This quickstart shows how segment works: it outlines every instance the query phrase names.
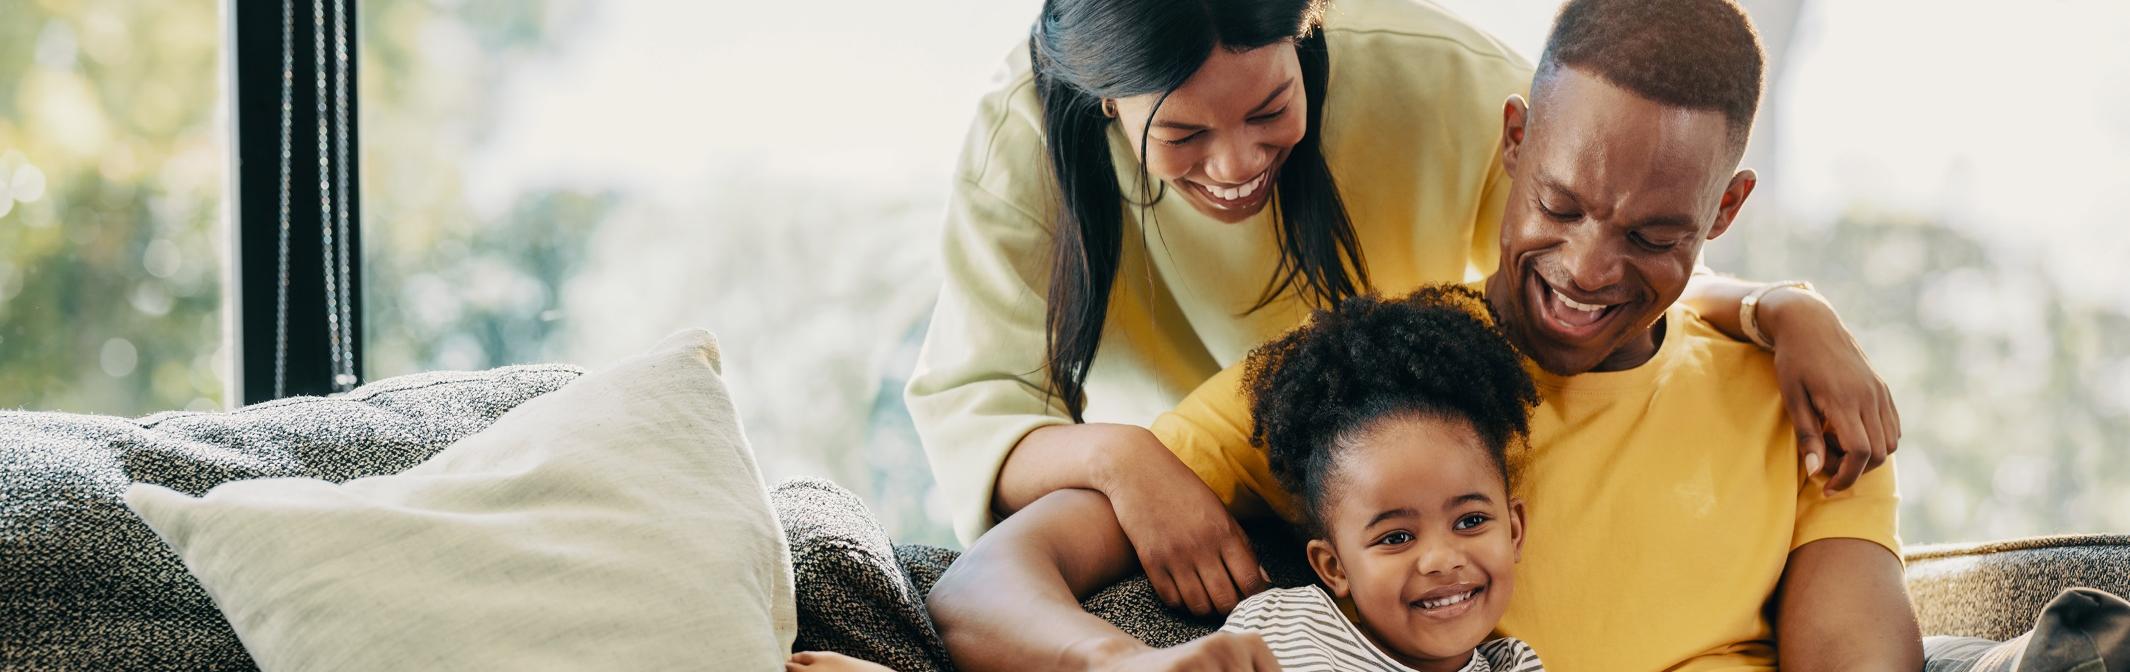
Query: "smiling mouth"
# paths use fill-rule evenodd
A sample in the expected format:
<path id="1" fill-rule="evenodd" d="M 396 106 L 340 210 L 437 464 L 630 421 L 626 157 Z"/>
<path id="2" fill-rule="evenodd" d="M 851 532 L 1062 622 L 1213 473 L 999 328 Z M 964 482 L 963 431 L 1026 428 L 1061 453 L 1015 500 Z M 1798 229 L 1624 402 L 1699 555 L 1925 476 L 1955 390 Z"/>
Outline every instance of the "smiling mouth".
<path id="1" fill-rule="evenodd" d="M 1576 300 L 1549 284 L 1535 271 L 1531 276 L 1530 301 L 1537 309 L 1537 320 L 1561 341 L 1584 341 L 1604 331 L 1626 302 L 1610 303 L 1591 303 Z"/>
<path id="2" fill-rule="evenodd" d="M 1218 209 L 1233 211 L 1251 210 L 1262 204 L 1271 192 L 1270 178 L 1273 171 L 1269 168 L 1250 180 L 1232 187 L 1217 187 L 1186 179 L 1182 180 L 1202 198 Z"/>
<path id="3" fill-rule="evenodd" d="M 1462 591 L 1439 595 L 1431 593 L 1431 596 L 1409 602 L 1409 606 L 1427 616 L 1438 618 L 1451 618 L 1465 614 L 1476 602 L 1476 598 L 1486 591 L 1485 586 L 1475 586 Z"/>

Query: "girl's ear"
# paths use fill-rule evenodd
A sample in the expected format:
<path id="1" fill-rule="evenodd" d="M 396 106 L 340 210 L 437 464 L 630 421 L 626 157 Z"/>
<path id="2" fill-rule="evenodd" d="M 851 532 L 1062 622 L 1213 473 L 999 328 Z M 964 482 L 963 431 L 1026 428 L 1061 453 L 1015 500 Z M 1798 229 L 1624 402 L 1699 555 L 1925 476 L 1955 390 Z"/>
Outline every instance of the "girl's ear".
<path id="1" fill-rule="evenodd" d="M 1313 539 L 1308 542 L 1306 549 L 1307 558 L 1312 568 L 1337 598 L 1349 598 L 1350 591 L 1345 571 L 1334 549 L 1328 541 L 1323 539 Z"/>
<path id="2" fill-rule="evenodd" d="M 1515 549 L 1514 562 L 1521 562 L 1521 547 L 1524 540 L 1524 533 L 1525 511 L 1524 502 L 1520 499 L 1511 497 L 1510 501 L 1509 512 L 1510 531 L 1512 536 L 1512 545 Z"/>

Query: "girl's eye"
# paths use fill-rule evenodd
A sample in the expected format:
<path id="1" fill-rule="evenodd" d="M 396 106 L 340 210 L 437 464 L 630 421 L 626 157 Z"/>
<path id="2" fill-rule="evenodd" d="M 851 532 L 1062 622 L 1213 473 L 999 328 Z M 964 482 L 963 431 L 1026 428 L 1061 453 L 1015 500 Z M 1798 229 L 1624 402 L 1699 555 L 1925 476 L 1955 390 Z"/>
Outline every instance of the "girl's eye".
<path id="1" fill-rule="evenodd" d="M 1286 106 L 1279 109 L 1265 114 L 1250 118 L 1249 121 L 1254 122 L 1264 122 L 1278 119 L 1284 115 L 1287 111 Z"/>
<path id="2" fill-rule="evenodd" d="M 1457 520 L 1454 526 L 1455 530 L 1467 530 L 1475 528 L 1487 522 L 1491 519 L 1483 514 L 1469 514 Z"/>
<path id="3" fill-rule="evenodd" d="M 1410 542 L 1414 540 L 1414 536 L 1408 532 L 1402 531 L 1396 531 L 1385 535 L 1377 541 L 1377 545 L 1402 545 Z"/>
<path id="4" fill-rule="evenodd" d="M 1668 251 L 1676 247 L 1679 243 L 1675 241 L 1660 242 L 1652 241 L 1638 232 L 1630 234 L 1631 240 L 1637 245 L 1651 251 L 1659 252 Z"/>
<path id="5" fill-rule="evenodd" d="M 1547 217 L 1556 221 L 1565 222 L 1574 221 L 1580 217 L 1579 213 L 1559 211 L 1549 207 L 1541 201 L 1538 203 L 1538 207 Z"/>

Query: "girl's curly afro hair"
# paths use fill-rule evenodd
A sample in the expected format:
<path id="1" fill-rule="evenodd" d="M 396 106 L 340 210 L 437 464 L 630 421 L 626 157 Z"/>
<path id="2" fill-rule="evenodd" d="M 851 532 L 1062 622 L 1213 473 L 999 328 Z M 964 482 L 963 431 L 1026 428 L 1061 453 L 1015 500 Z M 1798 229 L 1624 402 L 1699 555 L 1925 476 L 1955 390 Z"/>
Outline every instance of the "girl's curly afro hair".
<path id="1" fill-rule="evenodd" d="M 1309 323 L 1252 351 L 1244 374 L 1254 422 L 1252 440 L 1267 451 L 1270 467 L 1284 488 L 1300 497 L 1313 526 L 1318 526 L 1320 505 L 1341 438 L 1389 415 L 1419 413 L 1467 420 L 1483 441 L 1506 482 L 1510 477 L 1509 449 L 1521 445 L 1529 430 L 1529 414 L 1540 398 L 1519 354 L 1496 326 L 1489 307 L 1477 291 L 1458 285 L 1436 285 L 1393 300 L 1367 295 L 1346 299 L 1334 308 L 1315 311 Z"/>

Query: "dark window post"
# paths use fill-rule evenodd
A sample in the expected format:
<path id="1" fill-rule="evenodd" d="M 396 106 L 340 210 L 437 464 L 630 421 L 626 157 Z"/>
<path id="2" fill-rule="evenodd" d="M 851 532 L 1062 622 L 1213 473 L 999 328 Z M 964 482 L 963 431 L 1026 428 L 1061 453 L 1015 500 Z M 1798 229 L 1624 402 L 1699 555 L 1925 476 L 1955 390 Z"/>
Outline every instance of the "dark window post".
<path id="1" fill-rule="evenodd" d="M 232 278 L 236 281 L 227 310 L 235 311 L 232 361 L 237 398 L 245 405 L 286 396 L 327 394 L 352 388 L 361 375 L 361 298 L 357 144 L 355 0 L 232 0 L 231 24 L 234 167 Z"/>

